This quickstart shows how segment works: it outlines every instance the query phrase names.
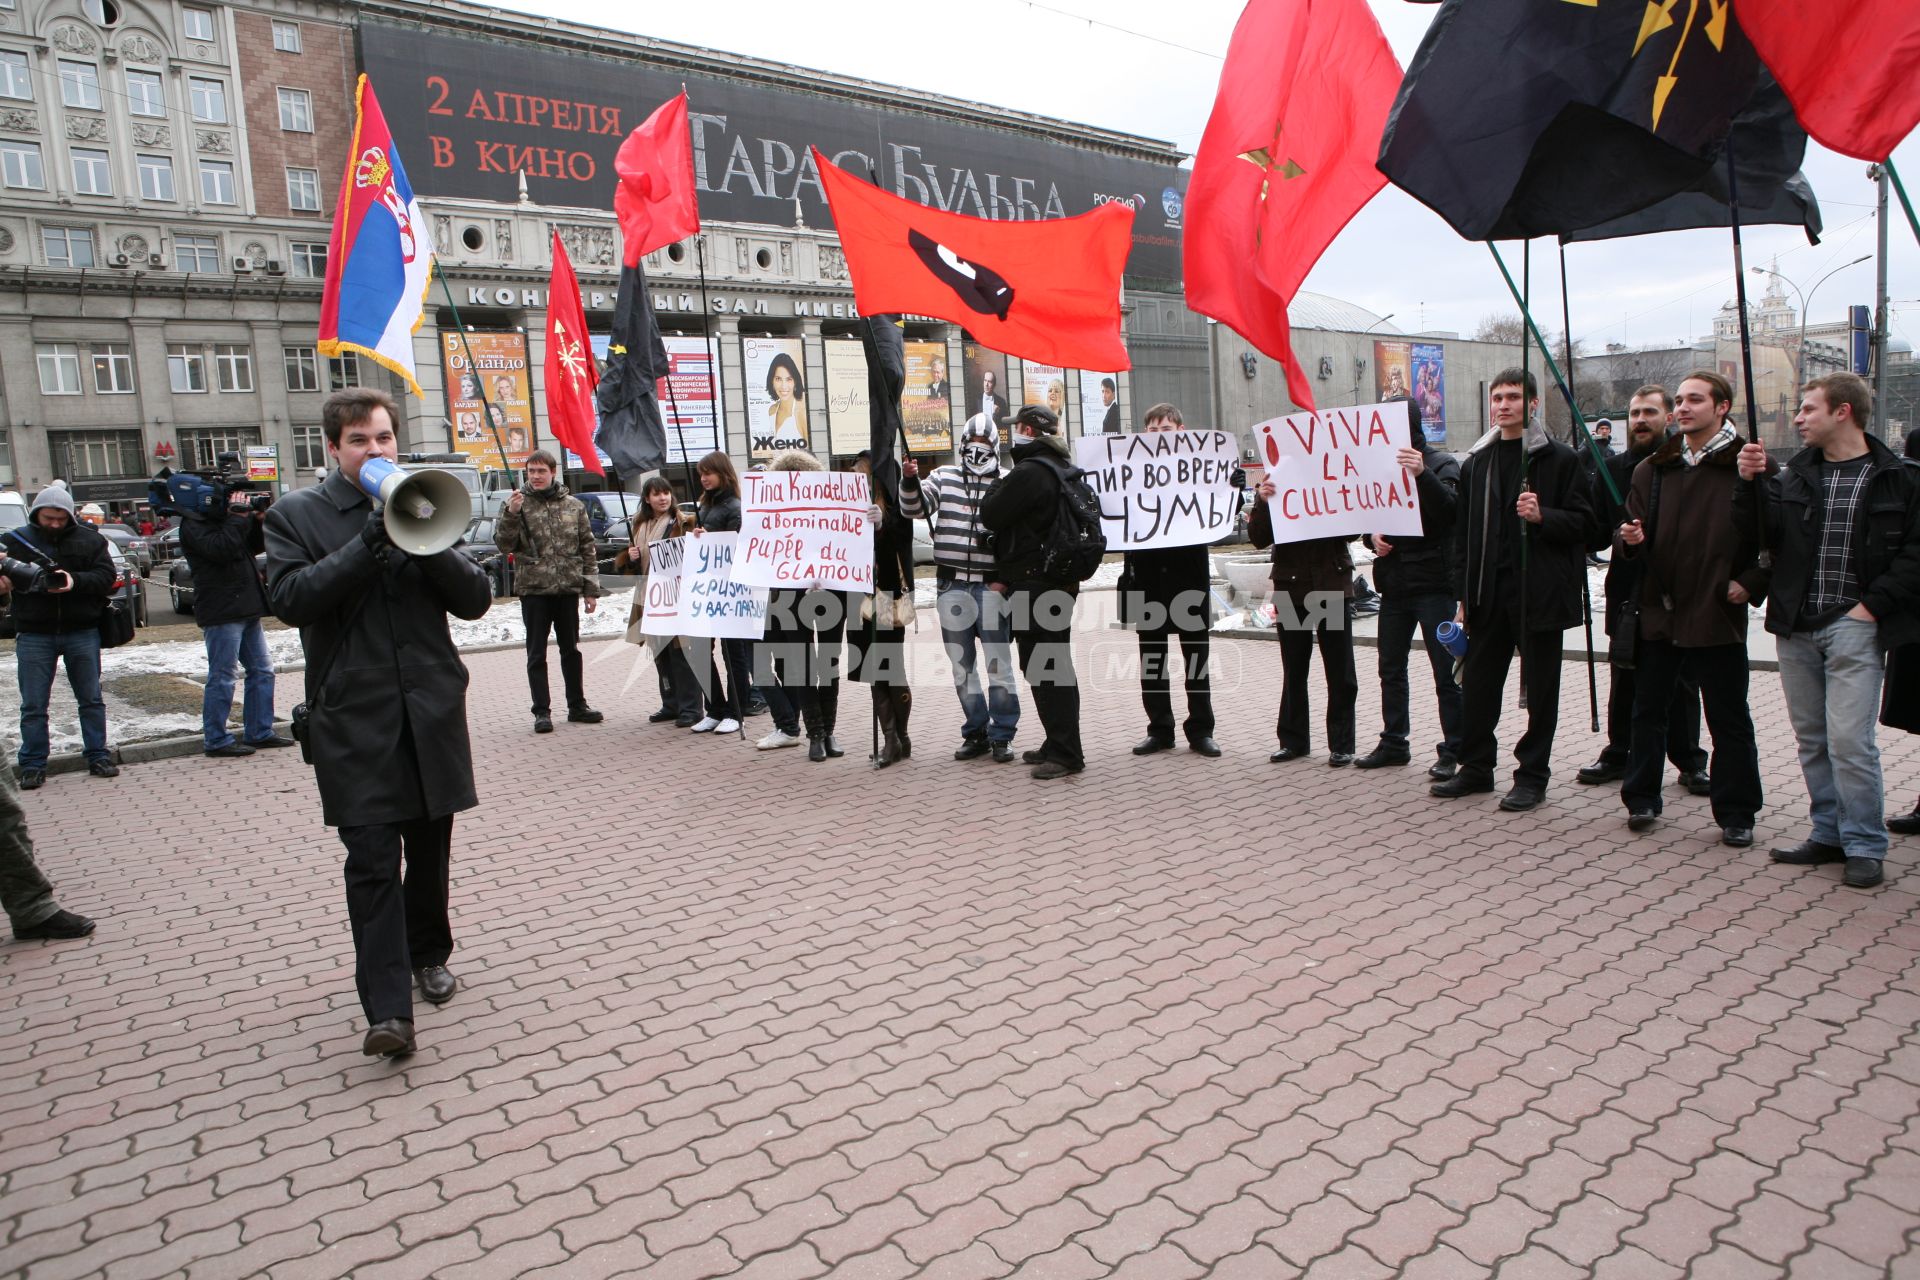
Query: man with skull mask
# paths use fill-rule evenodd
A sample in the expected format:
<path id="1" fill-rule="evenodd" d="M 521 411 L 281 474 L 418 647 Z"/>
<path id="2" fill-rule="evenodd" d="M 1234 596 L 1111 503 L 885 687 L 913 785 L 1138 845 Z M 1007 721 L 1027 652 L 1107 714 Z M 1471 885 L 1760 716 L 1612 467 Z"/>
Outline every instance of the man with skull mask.
<path id="1" fill-rule="evenodd" d="M 990 753 L 996 763 L 1010 763 L 1020 710 L 1011 645 L 1010 619 L 1003 597 L 986 587 L 995 559 L 982 543 L 979 505 L 988 488 L 1000 476 L 999 435 L 991 417 L 982 412 L 968 419 L 961 433 L 957 463 L 940 466 L 924 478 L 904 477 L 900 487 L 901 513 L 910 519 L 931 517 L 938 586 L 938 615 L 956 689 L 964 713 L 963 742 L 954 754 L 957 760 L 971 760 Z M 986 658 L 986 692 L 976 668 L 980 653 Z"/>

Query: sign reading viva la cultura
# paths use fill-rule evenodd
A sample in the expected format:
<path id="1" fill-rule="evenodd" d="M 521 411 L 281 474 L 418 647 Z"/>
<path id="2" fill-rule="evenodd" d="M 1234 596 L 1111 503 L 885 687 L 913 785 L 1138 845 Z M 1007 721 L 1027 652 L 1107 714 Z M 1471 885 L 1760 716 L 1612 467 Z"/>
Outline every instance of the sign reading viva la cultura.
<path id="1" fill-rule="evenodd" d="M 873 591 L 873 533 L 867 514 L 872 502 L 866 476 L 852 472 L 781 471 L 743 474 L 742 522 L 732 580 L 758 586 L 867 593 Z"/>
<path id="2" fill-rule="evenodd" d="M 1275 540 L 1281 542 L 1371 533 L 1419 535 L 1422 527 L 1413 477 L 1398 463 L 1397 451 L 1410 447 L 1409 421 L 1405 403 L 1387 403 L 1296 414 L 1259 423 L 1253 429 L 1255 444 L 1276 490 L 1269 504 Z"/>
<path id="3" fill-rule="evenodd" d="M 1226 432 L 1181 430 L 1119 435 L 1089 435 L 1075 441 L 1076 462 L 1101 501 L 1104 529 L 1109 549 L 1127 551 L 1210 543 L 1232 532 L 1241 497 L 1231 484 L 1237 452 L 1235 439 Z"/>
<path id="4" fill-rule="evenodd" d="M 731 531 L 660 540 L 649 544 L 649 569 L 642 618 L 642 633 L 651 636 L 690 636 L 757 639 L 763 634 L 769 592 L 731 580 L 736 537 Z"/>

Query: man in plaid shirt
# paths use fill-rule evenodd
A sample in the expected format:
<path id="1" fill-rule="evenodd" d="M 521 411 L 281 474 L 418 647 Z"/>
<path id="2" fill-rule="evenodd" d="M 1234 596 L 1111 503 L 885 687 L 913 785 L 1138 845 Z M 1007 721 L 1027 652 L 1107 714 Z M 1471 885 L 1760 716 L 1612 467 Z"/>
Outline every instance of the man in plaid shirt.
<path id="1" fill-rule="evenodd" d="M 1765 540 L 1776 556 L 1765 625 L 1776 637 L 1781 679 L 1810 799 L 1812 835 L 1800 844 L 1772 850 L 1774 862 L 1801 866 L 1844 862 L 1844 883 L 1856 888 L 1880 885 L 1888 840 L 1883 821 L 1883 786 L 1875 734 L 1887 649 L 1920 640 L 1920 484 L 1889 447 L 1867 432 L 1872 398 L 1864 379 L 1838 372 L 1807 383 L 1794 425 L 1806 446 L 1765 484 Z M 1765 448 L 1752 442 L 1741 449 L 1737 465 L 1742 480 L 1753 480 L 1767 468 Z M 1735 493 L 1734 520 L 1756 520 L 1754 486 L 1744 484 Z"/>

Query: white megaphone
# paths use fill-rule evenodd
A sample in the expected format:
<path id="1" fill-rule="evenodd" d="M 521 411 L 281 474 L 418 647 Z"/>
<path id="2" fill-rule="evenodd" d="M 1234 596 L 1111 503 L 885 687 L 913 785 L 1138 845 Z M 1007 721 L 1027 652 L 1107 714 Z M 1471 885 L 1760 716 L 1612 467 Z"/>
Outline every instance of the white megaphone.
<path id="1" fill-rule="evenodd" d="M 408 471 L 382 457 L 365 459 L 359 471 L 359 486 L 383 507 L 383 522 L 393 546 L 411 555 L 431 555 L 452 548 L 464 534 L 471 514 L 471 500 L 465 485 L 449 472 L 428 469 Z"/>

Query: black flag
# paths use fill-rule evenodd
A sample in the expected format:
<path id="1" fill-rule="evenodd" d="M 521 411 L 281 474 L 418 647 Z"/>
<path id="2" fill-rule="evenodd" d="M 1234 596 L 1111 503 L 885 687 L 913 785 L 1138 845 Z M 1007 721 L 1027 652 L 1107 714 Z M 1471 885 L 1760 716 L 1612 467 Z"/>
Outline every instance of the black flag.
<path id="1" fill-rule="evenodd" d="M 871 480 L 875 493 L 897 494 L 901 476 L 900 461 L 896 454 L 896 442 L 904 436 L 900 403 L 905 384 L 904 335 L 896 316 L 868 316 L 862 330 L 869 385 Z"/>
<path id="2" fill-rule="evenodd" d="M 1761 62 L 1724 0 L 1704 4 L 1544 3 L 1539 0 L 1446 0 L 1409 68 L 1383 136 L 1378 167 L 1396 184 L 1431 207 L 1464 236 L 1476 240 L 1566 235 L 1620 219 L 1709 182 L 1730 125 L 1764 87 Z M 1764 208 L 1799 165 L 1798 153 L 1784 168 L 1755 173 L 1750 193 L 1746 163 L 1741 172 L 1745 202 Z M 1773 151 L 1755 145 L 1755 158 Z"/>
<path id="3" fill-rule="evenodd" d="M 623 267 L 618 288 L 615 319 L 606 364 L 595 399 L 601 419 L 594 443 L 610 457 L 625 483 L 666 465 L 666 441 L 664 423 L 655 390 L 657 379 L 667 375 L 669 364 L 652 307 L 642 267 Z"/>

